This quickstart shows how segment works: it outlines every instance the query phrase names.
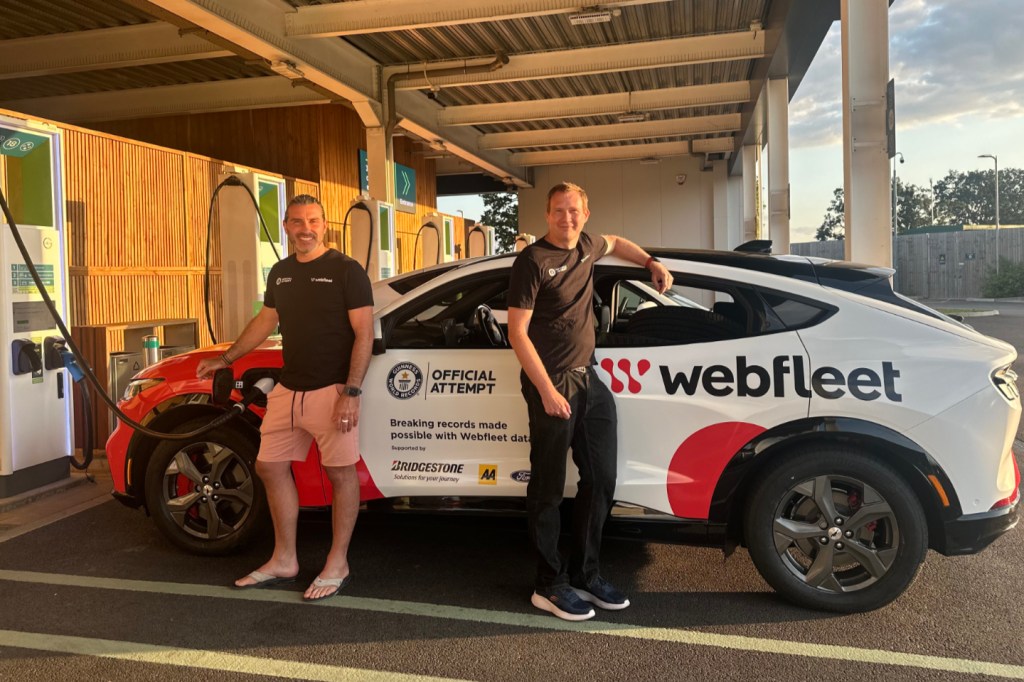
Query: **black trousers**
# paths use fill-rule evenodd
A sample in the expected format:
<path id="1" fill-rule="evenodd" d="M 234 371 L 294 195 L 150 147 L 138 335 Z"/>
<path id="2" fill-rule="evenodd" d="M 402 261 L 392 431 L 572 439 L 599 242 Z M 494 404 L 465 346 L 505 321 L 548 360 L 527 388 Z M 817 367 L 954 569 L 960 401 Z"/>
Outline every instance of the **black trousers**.
<path id="1" fill-rule="evenodd" d="M 539 393 L 525 373 L 521 373 L 522 391 L 528 406 L 531 448 L 530 452 L 531 476 L 527 490 L 527 504 L 530 536 L 537 554 L 536 590 L 543 591 L 568 585 L 569 581 L 588 583 L 599 575 L 599 557 L 603 527 L 613 502 L 617 470 L 617 417 L 612 394 L 599 379 L 592 367 L 576 369 L 550 376 L 556 388 L 567 400 L 571 408 L 571 417 L 567 420 L 547 415 Z M 572 521 L 572 539 L 567 568 L 560 555 L 558 546 L 561 529 L 560 510 L 566 479 L 566 453 L 570 447 L 580 476 Z"/>

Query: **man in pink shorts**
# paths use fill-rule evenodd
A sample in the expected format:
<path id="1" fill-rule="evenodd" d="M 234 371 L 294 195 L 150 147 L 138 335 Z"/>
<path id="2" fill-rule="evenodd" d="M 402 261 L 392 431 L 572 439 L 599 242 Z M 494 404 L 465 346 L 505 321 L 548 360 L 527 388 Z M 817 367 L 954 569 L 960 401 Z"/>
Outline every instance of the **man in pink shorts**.
<path id="1" fill-rule="evenodd" d="M 337 594 L 351 579 L 347 553 L 359 509 L 359 483 L 355 465 L 359 458 L 358 431 L 361 385 L 371 355 L 373 336 L 372 289 L 364 269 L 354 260 L 323 244 L 326 222 L 322 205 L 311 195 L 298 195 L 290 201 L 283 224 L 295 252 L 273 266 L 268 276 L 263 307 L 224 354 L 200 362 L 196 375 L 204 379 L 259 346 L 280 325 L 284 362 L 280 381 L 268 397 L 267 412 L 261 427 L 261 444 L 255 468 L 265 487 L 275 534 L 274 554 L 263 566 L 234 582 L 237 588 L 257 588 L 293 581 L 299 570 L 296 549 L 298 497 L 291 471 L 291 462 L 305 460 L 314 438 L 318 444 L 324 468 L 333 487 L 332 512 L 333 539 L 324 567 L 303 595 L 306 600 L 318 600 Z"/>

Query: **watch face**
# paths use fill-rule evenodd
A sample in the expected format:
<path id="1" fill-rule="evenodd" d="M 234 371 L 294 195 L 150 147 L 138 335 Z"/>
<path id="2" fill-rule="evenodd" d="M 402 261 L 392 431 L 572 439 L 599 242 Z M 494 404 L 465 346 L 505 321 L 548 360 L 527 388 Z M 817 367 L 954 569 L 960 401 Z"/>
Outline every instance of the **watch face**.
<path id="1" fill-rule="evenodd" d="M 360 388 L 346 386 L 345 391 L 348 395 L 355 397 L 355 396 L 359 396 L 362 392 Z"/>

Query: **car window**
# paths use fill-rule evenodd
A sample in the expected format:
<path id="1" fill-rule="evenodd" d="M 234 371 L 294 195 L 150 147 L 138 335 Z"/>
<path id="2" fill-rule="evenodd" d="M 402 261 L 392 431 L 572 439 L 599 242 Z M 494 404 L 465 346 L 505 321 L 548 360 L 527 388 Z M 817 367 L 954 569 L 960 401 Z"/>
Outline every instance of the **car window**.
<path id="1" fill-rule="evenodd" d="M 599 347 L 616 347 L 687 344 L 739 338 L 765 333 L 770 330 L 764 302 L 751 287 L 701 278 L 681 273 L 673 273 L 675 284 L 666 292 L 660 295 L 648 281 L 631 278 L 624 273 L 609 272 L 595 283 L 597 299 L 610 299 L 611 305 L 595 304 Z"/>
<path id="2" fill-rule="evenodd" d="M 832 308 L 776 292 L 761 290 L 760 294 L 768 309 L 772 312 L 783 328 L 791 330 L 805 328 L 821 322 L 831 314 Z"/>
<path id="3" fill-rule="evenodd" d="M 478 348 L 495 347 L 482 325 L 484 312 L 477 309 L 487 305 L 489 301 L 503 301 L 508 287 L 508 270 L 475 277 L 467 277 L 417 296 L 413 293 L 413 300 L 390 315 L 383 323 L 386 348 L 436 348 L 471 347 Z M 504 333 L 507 320 L 505 310 L 496 315 L 490 311 Z"/>

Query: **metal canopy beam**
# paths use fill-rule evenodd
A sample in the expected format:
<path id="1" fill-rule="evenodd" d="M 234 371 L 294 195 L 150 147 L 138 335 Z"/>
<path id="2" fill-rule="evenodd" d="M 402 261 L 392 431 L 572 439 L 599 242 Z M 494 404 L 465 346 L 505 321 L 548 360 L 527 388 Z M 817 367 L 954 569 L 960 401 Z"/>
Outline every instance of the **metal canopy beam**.
<path id="1" fill-rule="evenodd" d="M 512 162 L 526 167 L 535 166 L 643 159 L 650 160 L 693 154 L 729 153 L 733 149 L 734 137 L 725 137 L 699 140 L 667 142 L 596 148 L 523 152 L 510 155 Z"/>
<path id="2" fill-rule="evenodd" d="M 524 169 L 506 152 L 478 151 L 476 145 L 479 135 L 469 129 L 463 128 L 453 129 L 446 134 L 443 141 L 431 130 L 412 118 L 407 117 L 398 122 L 401 128 L 424 139 L 442 144 L 444 150 L 458 157 L 485 171 L 503 179 L 506 184 L 514 184 L 519 187 L 528 188 L 532 186 L 528 180 Z M 427 115 L 427 120 L 434 120 L 433 116 Z"/>
<path id="3" fill-rule="evenodd" d="M 324 41 L 303 41 L 287 37 L 284 32 L 283 14 L 289 5 L 271 0 L 150 0 L 152 4 L 241 48 L 268 60 L 275 71 L 289 78 L 307 80 L 329 92 L 351 102 L 365 125 L 372 128 L 383 125 L 380 103 L 372 95 L 375 91 L 373 77 L 377 63 L 352 46 L 340 40 Z"/>
<path id="4" fill-rule="evenodd" d="M 571 77 L 584 75 L 736 60 L 746 60 L 764 57 L 765 31 L 743 31 L 730 33 L 573 49 L 513 55 L 509 57 L 509 63 L 502 68 L 488 72 L 430 77 L 430 71 L 481 65 L 493 57 L 468 60 L 453 60 L 384 68 L 384 78 L 396 73 L 422 74 L 402 81 L 397 87 L 402 90 L 454 87 L 516 81 Z"/>
<path id="5" fill-rule="evenodd" d="M 526 166 L 552 165 L 619 160 L 644 159 L 655 159 L 690 154 L 690 143 L 686 141 L 582 149 L 524 152 L 511 155 L 513 162 Z"/>
<path id="6" fill-rule="evenodd" d="M 578 128 L 564 128 L 529 131 L 520 131 L 486 134 L 480 138 L 480 149 L 500 149 L 587 144 L 591 143 L 653 138 L 672 137 L 739 131 L 741 121 L 740 113 L 667 120 L 600 125 Z"/>
<path id="7" fill-rule="evenodd" d="M 31 37 L 0 41 L 0 79 L 31 77 L 152 64 L 230 56 L 232 53 L 194 35 L 180 35 L 177 27 L 160 22 L 145 24 Z"/>
<path id="8" fill-rule="evenodd" d="M 578 0 L 462 0 L 456 3 L 431 3 L 420 0 L 351 0 L 330 4 L 298 7 L 295 11 L 285 14 L 285 30 L 287 35 L 297 37 L 323 37 L 422 29 L 440 26 L 499 21 L 537 16 L 578 12 L 583 4 Z M 599 3 L 600 10 L 612 10 L 623 7 L 664 2 L 668 0 L 614 0 Z"/>
<path id="9" fill-rule="evenodd" d="M 287 106 L 330 103 L 330 98 L 302 87 L 295 87 L 290 81 L 274 76 L 145 88 L 108 92 L 91 93 L 1 102 L 0 107 L 27 113 L 44 118 L 57 119 L 72 123 L 136 118 L 191 113 L 203 113 Z"/>
<path id="10" fill-rule="evenodd" d="M 455 106 L 449 106 L 439 113 L 439 124 L 445 126 L 476 125 L 606 115 L 630 112 L 638 112 L 744 103 L 751 99 L 751 85 L 748 80 L 623 93 L 615 93 L 541 100 Z"/>

